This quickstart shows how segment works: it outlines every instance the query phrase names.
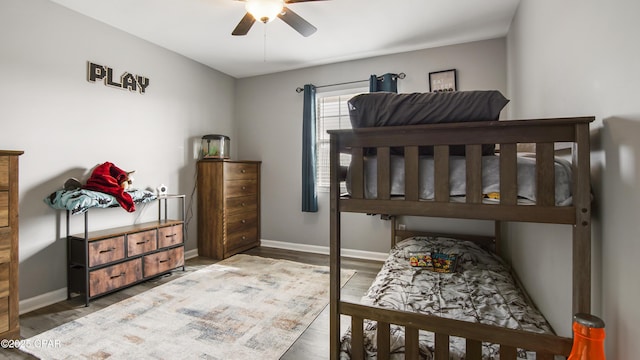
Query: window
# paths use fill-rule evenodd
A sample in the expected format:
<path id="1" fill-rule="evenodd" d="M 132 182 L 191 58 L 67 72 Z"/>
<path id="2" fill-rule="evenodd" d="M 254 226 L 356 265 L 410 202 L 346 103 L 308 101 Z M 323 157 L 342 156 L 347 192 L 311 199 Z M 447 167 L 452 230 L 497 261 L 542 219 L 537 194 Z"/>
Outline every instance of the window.
<path id="1" fill-rule="evenodd" d="M 316 114 L 317 118 L 316 123 L 317 128 L 316 131 L 317 143 L 316 147 L 317 171 L 317 185 L 319 191 L 329 191 L 330 183 L 329 155 L 330 145 L 330 137 L 326 130 L 345 129 L 351 129 L 351 125 L 349 117 L 347 101 L 354 96 L 363 93 L 368 92 L 368 88 L 359 88 L 355 89 L 348 89 L 340 91 L 316 93 Z M 350 162 L 351 156 L 347 154 L 341 154 L 340 163 L 344 166 L 348 166 Z M 340 192 L 347 192 L 343 182 Z"/>

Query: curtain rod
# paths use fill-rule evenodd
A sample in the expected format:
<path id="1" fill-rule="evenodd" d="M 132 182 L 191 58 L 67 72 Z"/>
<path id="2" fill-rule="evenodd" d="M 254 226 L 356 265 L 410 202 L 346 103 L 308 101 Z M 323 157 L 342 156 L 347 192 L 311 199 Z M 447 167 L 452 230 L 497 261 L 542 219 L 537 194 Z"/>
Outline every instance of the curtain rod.
<path id="1" fill-rule="evenodd" d="M 335 86 L 350 84 L 364 82 L 368 82 L 369 80 L 370 79 L 366 79 L 364 80 L 359 80 L 347 82 L 338 83 L 330 84 L 325 85 L 315 86 L 315 88 L 321 88 Z M 393 74 L 396 78 L 403 79 L 407 76 L 402 72 L 398 74 Z M 296 93 L 299 93 L 304 91 L 304 89 L 300 87 L 296 88 Z M 382 79 L 382 77 L 378 75 L 378 79 Z"/>

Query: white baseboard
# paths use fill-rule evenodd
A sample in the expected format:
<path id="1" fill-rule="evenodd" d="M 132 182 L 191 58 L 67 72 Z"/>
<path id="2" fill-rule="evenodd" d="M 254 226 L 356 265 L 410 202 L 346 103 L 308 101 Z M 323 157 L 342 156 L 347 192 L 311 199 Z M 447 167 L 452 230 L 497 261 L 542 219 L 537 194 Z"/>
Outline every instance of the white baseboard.
<path id="1" fill-rule="evenodd" d="M 198 256 L 198 248 L 186 251 L 185 251 L 184 255 L 185 259 L 186 260 L 194 258 Z"/>
<path id="2" fill-rule="evenodd" d="M 41 308 L 67 299 L 67 287 L 61 289 L 55 290 L 47 293 L 19 301 L 19 314 L 21 315 Z"/>
<path id="3" fill-rule="evenodd" d="M 261 246 L 289 250 L 312 253 L 327 255 L 329 255 L 329 247 L 294 243 L 261 239 Z M 345 257 L 362 259 L 380 261 L 386 260 L 389 255 L 388 253 L 383 253 L 349 249 L 341 249 L 341 256 Z"/>
<path id="4" fill-rule="evenodd" d="M 19 306 L 19 312 L 21 315 L 67 299 L 67 289 L 66 287 L 26 299 L 20 301 Z M 261 246 L 288 250 L 329 255 L 329 247 L 321 246 L 300 244 L 262 239 Z M 372 260 L 383 261 L 388 257 L 388 253 L 382 253 L 348 249 L 342 249 L 341 254 L 344 257 Z M 185 251 L 185 259 L 190 259 L 198 256 L 198 248 Z"/>

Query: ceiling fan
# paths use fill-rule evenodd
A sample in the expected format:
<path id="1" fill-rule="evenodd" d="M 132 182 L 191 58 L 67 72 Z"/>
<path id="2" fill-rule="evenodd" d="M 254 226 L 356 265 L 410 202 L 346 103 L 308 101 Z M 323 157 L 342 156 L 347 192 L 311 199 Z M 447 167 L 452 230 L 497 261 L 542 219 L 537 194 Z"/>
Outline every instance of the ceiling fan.
<path id="1" fill-rule="evenodd" d="M 314 1 L 324 1 L 322 0 L 238 0 L 245 2 L 246 13 L 233 31 L 231 35 L 240 36 L 246 35 L 257 19 L 266 24 L 278 17 L 306 38 L 316 32 L 317 28 L 315 27 L 300 16 L 285 6 L 287 4 Z"/>

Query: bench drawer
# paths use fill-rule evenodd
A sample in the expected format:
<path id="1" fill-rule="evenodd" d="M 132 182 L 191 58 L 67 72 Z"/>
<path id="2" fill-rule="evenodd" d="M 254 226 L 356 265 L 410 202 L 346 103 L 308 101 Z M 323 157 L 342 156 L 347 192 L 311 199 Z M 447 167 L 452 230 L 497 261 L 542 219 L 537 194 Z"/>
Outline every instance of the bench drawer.
<path id="1" fill-rule="evenodd" d="M 174 225 L 172 226 L 168 226 L 159 228 L 158 242 L 159 240 L 158 248 L 163 248 L 183 243 L 183 225 Z"/>
<path id="2" fill-rule="evenodd" d="M 171 249 L 144 256 L 144 276 L 149 277 L 171 270 L 184 265 L 184 248 L 183 246 Z"/>
<path id="3" fill-rule="evenodd" d="M 128 251 L 127 256 L 131 257 L 137 255 L 156 250 L 157 248 L 157 232 L 154 228 L 153 230 L 144 231 L 136 233 L 132 233 L 127 235 L 127 249 Z"/>
<path id="4" fill-rule="evenodd" d="M 102 269 L 91 271 L 89 275 L 89 296 L 95 296 L 112 290 L 117 289 L 136 282 L 142 280 L 142 258 L 138 258 L 126 262 L 110 266 Z"/>
<path id="5" fill-rule="evenodd" d="M 93 241 L 88 244 L 89 257 L 89 266 L 92 267 L 124 259 L 125 255 L 124 246 L 124 236 L 117 236 L 119 237 L 110 238 L 103 240 Z"/>

